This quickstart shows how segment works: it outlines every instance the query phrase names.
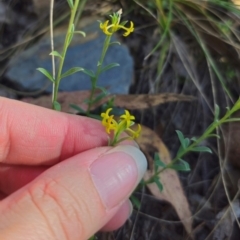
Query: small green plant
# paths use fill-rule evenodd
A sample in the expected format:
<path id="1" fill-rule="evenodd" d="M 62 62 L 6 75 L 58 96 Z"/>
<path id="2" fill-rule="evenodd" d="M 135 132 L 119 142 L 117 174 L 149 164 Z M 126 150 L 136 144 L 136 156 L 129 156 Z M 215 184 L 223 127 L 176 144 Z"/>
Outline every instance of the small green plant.
<path id="1" fill-rule="evenodd" d="M 227 108 L 227 112 L 223 117 L 219 119 L 219 115 L 220 111 L 217 105 L 215 107 L 214 121 L 209 126 L 200 137 L 196 138 L 196 137 L 189 139 L 190 138 L 185 138 L 182 132 L 177 130 L 177 134 L 180 142 L 180 147 L 176 155 L 173 159 L 170 164 L 165 164 L 160 158 L 159 154 L 155 153 L 154 160 L 154 173 L 152 177 L 147 181 L 142 182 L 141 185 L 146 185 L 155 182 L 161 192 L 163 190 L 163 186 L 160 180 L 160 174 L 167 169 L 173 169 L 177 171 L 189 171 L 191 170 L 189 165 L 183 158 L 187 153 L 192 152 L 203 152 L 212 153 L 211 149 L 205 146 L 200 145 L 203 141 L 211 137 L 215 137 L 220 138 L 220 136 L 214 133 L 216 129 L 220 127 L 224 123 L 240 121 L 240 118 L 231 118 L 231 115 L 240 109 L 240 98 L 233 106 L 232 108 Z"/>
<path id="2" fill-rule="evenodd" d="M 108 49 L 111 45 L 116 44 L 121 44 L 118 42 L 111 42 L 111 38 L 114 33 L 121 29 L 124 30 L 123 36 L 127 37 L 131 33 L 134 31 L 134 26 L 133 22 L 130 22 L 130 26 L 126 28 L 127 21 L 121 22 L 122 9 L 110 16 L 110 23 L 108 19 L 104 23 L 100 22 L 100 28 L 106 36 L 103 46 L 102 52 L 99 60 L 97 63 L 97 68 L 95 72 L 91 70 L 80 67 L 74 67 L 63 73 L 62 72 L 63 67 L 68 48 L 73 38 L 74 34 L 80 34 L 85 36 L 85 33 L 81 31 L 75 30 L 74 21 L 75 23 L 76 14 L 79 4 L 79 0 L 74 1 L 72 0 L 68 0 L 68 3 L 71 10 L 70 18 L 68 27 L 63 47 L 62 52 L 60 53 L 54 50 L 49 54 L 56 57 L 60 60 L 56 77 L 55 78 L 55 73 L 54 69 L 52 74 L 47 70 L 43 68 L 38 68 L 37 70 L 44 74 L 53 84 L 52 101 L 52 108 L 60 112 L 61 108 L 60 104 L 57 100 L 58 92 L 60 83 L 62 79 L 68 76 L 80 71 L 84 73 L 90 77 L 91 85 L 91 91 L 89 99 L 84 100 L 89 105 L 86 111 L 78 107 L 77 107 L 80 112 L 85 114 L 91 117 L 96 117 L 90 113 L 92 106 L 103 98 L 108 94 L 105 88 L 100 87 L 97 84 L 100 74 L 115 67 L 120 65 L 117 63 L 111 63 L 104 66 L 104 60 Z M 97 89 L 101 91 L 96 97 L 95 94 Z M 72 106 L 75 108 L 77 106 Z"/>
<path id="3" fill-rule="evenodd" d="M 106 55 L 108 49 L 111 45 L 116 44 L 121 44 L 118 42 L 111 42 L 111 39 L 112 35 L 120 29 L 124 30 L 123 36 L 127 37 L 130 33 L 134 31 L 134 27 L 133 22 L 130 22 L 130 27 L 126 27 L 125 24 L 126 26 L 127 21 L 121 22 L 122 9 L 108 17 L 110 17 L 110 24 L 108 19 L 104 23 L 100 22 L 100 28 L 106 36 L 103 46 L 103 47 L 100 59 L 97 63 L 97 69 L 94 74 L 94 72 L 90 70 L 86 71 L 91 80 L 91 91 L 90 96 L 86 103 L 88 103 L 88 108 L 86 112 L 87 116 L 90 116 L 90 111 L 93 104 L 99 101 L 107 95 L 107 91 L 103 88 L 97 86 L 97 84 L 100 74 L 119 65 L 118 63 L 111 63 L 105 66 L 104 65 L 104 59 Z M 98 89 L 102 91 L 102 92 L 95 97 L 94 97 L 96 89 Z"/>
<path id="4" fill-rule="evenodd" d="M 58 111 L 61 111 L 61 106 L 57 99 L 60 82 L 62 79 L 77 72 L 81 71 L 86 72 L 84 68 L 78 67 L 74 67 L 63 73 L 62 72 L 63 67 L 68 48 L 73 38 L 74 34 L 80 34 L 84 36 L 85 36 L 85 33 L 81 31 L 76 30 L 74 22 L 75 22 L 76 15 L 79 5 L 80 0 L 67 0 L 68 3 L 71 11 L 69 22 L 62 51 L 59 53 L 60 52 L 54 50 L 49 54 L 53 56 L 53 60 L 55 55 L 59 60 L 59 64 L 58 67 L 57 74 L 55 74 L 55 67 L 52 74 L 47 70 L 43 68 L 38 68 L 37 70 L 44 74 L 52 83 L 53 84 L 52 97 L 52 108 Z"/>

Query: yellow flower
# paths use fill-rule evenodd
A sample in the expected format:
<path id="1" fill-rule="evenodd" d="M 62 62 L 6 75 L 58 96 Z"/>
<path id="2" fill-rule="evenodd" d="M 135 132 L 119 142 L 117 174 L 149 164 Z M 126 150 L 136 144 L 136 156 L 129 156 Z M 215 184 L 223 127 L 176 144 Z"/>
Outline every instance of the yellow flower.
<path id="1" fill-rule="evenodd" d="M 113 119 L 113 115 L 111 115 L 106 121 L 106 126 L 105 124 L 106 130 L 106 131 L 109 135 L 110 133 L 111 129 L 112 130 L 116 131 L 118 129 L 118 125 L 116 121 Z"/>
<path id="2" fill-rule="evenodd" d="M 131 116 L 128 110 L 125 110 L 125 114 L 121 115 L 120 118 L 122 119 L 121 123 L 126 123 L 126 128 L 128 128 L 132 125 L 133 121 L 134 119 L 135 121 L 135 118 L 132 114 Z"/>
<path id="3" fill-rule="evenodd" d="M 141 126 L 142 125 L 138 124 L 138 129 L 135 131 L 129 128 L 126 130 L 128 131 L 132 134 L 131 137 L 133 140 L 138 138 L 140 136 L 141 132 Z"/>
<path id="4" fill-rule="evenodd" d="M 109 117 L 109 113 L 112 109 L 113 108 L 108 108 L 110 109 L 107 109 L 106 113 L 101 113 L 101 117 L 103 118 L 102 121 L 102 125 L 105 126 L 106 126 L 107 122 L 107 120 L 108 120 L 110 116 Z"/>
<path id="5" fill-rule="evenodd" d="M 111 138 L 110 144 L 114 145 L 126 139 L 134 139 L 138 138 L 141 132 L 141 126 L 142 125 L 138 124 L 138 129 L 135 131 L 129 128 L 134 124 L 135 117 L 134 116 L 130 114 L 128 110 L 125 110 L 125 114 L 124 114 L 120 116 L 120 120 L 118 122 L 114 119 L 114 115 L 109 115 L 109 114 L 112 109 L 113 108 L 109 108 L 105 113 L 101 113 L 102 120 L 102 124 L 105 128 L 107 133 L 110 134 L 112 129 L 113 131 L 113 135 Z M 130 134 L 130 136 L 126 138 L 122 137 L 121 136 L 122 132 L 125 132 L 123 131 L 128 131 Z"/>
<path id="6" fill-rule="evenodd" d="M 109 114 L 112 109 L 113 108 L 108 108 L 110 109 L 107 109 L 106 113 L 101 113 L 101 117 L 103 118 L 102 121 L 102 125 L 106 128 L 106 132 L 109 134 L 110 134 L 110 130 L 117 130 L 118 128 L 118 123 L 113 119 L 114 115 L 109 116 Z"/>
<path id="7" fill-rule="evenodd" d="M 123 27 L 121 27 L 125 30 L 127 31 L 122 35 L 126 37 L 130 34 L 130 33 L 134 31 L 134 25 L 132 21 L 130 23 L 130 27 L 129 28 Z"/>
<path id="8" fill-rule="evenodd" d="M 104 23 L 100 23 L 100 29 L 102 29 L 105 34 L 107 35 L 111 35 L 113 34 L 108 31 L 109 27 L 108 25 L 109 21 L 109 20 L 105 21 Z"/>
<path id="9" fill-rule="evenodd" d="M 134 31 L 134 25 L 132 21 L 131 20 L 130 25 L 129 27 L 125 27 L 125 23 L 120 23 L 121 15 L 121 13 L 116 13 L 112 15 L 111 16 L 111 24 L 109 24 L 109 20 L 105 21 L 104 23 L 100 23 L 100 28 L 104 33 L 105 34 L 111 36 L 112 34 L 120 29 L 121 29 L 125 30 L 125 34 L 124 32 L 123 36 L 127 37 L 130 33 Z"/>

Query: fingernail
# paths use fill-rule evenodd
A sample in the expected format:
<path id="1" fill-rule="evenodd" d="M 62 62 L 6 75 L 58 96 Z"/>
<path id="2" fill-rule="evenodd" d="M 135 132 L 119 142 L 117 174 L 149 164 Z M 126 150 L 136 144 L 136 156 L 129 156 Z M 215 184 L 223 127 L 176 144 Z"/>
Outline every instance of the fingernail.
<path id="1" fill-rule="evenodd" d="M 119 143 L 119 146 L 124 145 L 130 145 L 135 147 L 139 149 L 140 149 L 140 148 L 137 142 L 133 140 L 124 140 L 124 141 Z"/>
<path id="2" fill-rule="evenodd" d="M 120 203 L 128 198 L 139 182 L 142 178 L 147 168 L 147 162 L 145 157 L 143 153 L 137 148 L 132 146 L 120 145 L 110 150 L 93 162 L 90 167 L 90 171 L 92 178 L 94 184 L 96 188 L 103 203 L 107 209 L 110 209 L 120 204 Z"/>

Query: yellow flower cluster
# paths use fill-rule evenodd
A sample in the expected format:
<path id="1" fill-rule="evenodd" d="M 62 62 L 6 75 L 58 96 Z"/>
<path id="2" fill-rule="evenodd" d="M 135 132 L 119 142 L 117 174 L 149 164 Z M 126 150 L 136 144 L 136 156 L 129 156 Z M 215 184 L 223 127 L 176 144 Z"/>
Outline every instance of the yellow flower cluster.
<path id="1" fill-rule="evenodd" d="M 112 109 L 113 108 L 109 108 L 105 113 L 101 113 L 102 120 L 102 124 L 105 128 L 107 133 L 110 134 L 112 130 L 113 131 L 113 135 L 112 144 L 110 145 L 114 145 L 124 140 L 129 139 L 134 139 L 138 138 L 141 132 L 141 126 L 142 125 L 138 124 L 138 129 L 135 131 L 130 128 L 132 126 L 135 124 L 134 119 L 135 121 L 135 117 L 134 116 L 130 114 L 128 110 L 125 110 L 125 114 L 124 114 L 120 116 L 120 120 L 118 122 L 114 119 L 114 115 L 109 115 L 109 114 Z M 119 138 L 122 132 L 123 132 L 126 131 L 131 135 L 128 137 L 124 137 L 120 139 Z"/>
<path id="2" fill-rule="evenodd" d="M 109 20 L 105 21 L 104 23 L 100 23 L 100 28 L 104 33 L 105 34 L 110 36 L 114 33 L 120 29 L 126 30 L 125 31 L 123 35 L 123 36 L 127 37 L 130 33 L 134 31 L 134 25 L 132 21 L 131 20 L 130 25 L 131 26 L 127 27 L 124 25 L 128 22 L 124 22 L 120 23 L 121 17 L 121 11 L 116 13 L 115 13 L 112 15 L 110 15 L 111 21 L 111 23 L 109 23 Z"/>

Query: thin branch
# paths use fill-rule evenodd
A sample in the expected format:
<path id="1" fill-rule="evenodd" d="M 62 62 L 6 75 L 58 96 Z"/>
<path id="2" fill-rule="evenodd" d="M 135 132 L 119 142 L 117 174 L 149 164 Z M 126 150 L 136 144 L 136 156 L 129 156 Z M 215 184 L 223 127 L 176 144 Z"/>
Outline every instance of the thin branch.
<path id="1" fill-rule="evenodd" d="M 54 46 L 53 31 L 53 14 L 54 4 L 54 0 L 51 0 L 50 5 L 50 31 L 51 47 L 51 52 L 55 51 L 54 50 Z M 55 71 L 56 73 L 55 66 L 55 58 L 53 54 L 52 55 L 52 74 L 54 81 L 55 79 L 55 75 L 56 77 Z M 54 87 L 54 84 L 53 85 Z"/>

